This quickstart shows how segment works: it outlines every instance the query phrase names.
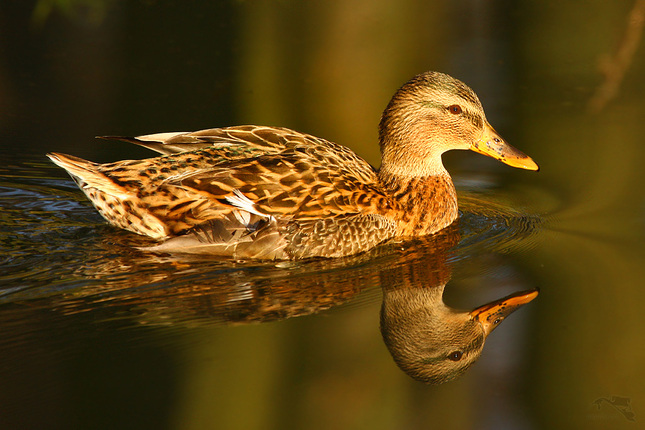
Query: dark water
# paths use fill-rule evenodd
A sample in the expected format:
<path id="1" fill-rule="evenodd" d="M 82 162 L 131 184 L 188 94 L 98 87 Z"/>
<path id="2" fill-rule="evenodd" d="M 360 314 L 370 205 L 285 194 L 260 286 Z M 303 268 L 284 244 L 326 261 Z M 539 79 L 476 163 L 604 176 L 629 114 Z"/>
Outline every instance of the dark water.
<path id="1" fill-rule="evenodd" d="M 34 17 L 33 4 L 12 1 L 0 6 L 0 131 L 0 422 L 3 428 L 238 428 L 242 429 L 331 428 L 636 428 L 645 418 L 645 271 L 643 174 L 645 115 L 642 46 L 628 67 L 616 98 L 594 115 L 586 107 L 602 80 L 597 59 L 619 46 L 633 2 L 548 2 L 532 4 L 461 2 L 449 7 L 436 2 L 214 2 L 206 4 L 131 1 L 52 11 L 43 22 Z M 92 140 L 93 135 L 125 135 L 250 123 L 288 126 L 345 144 L 377 164 L 376 127 L 380 112 L 397 86 L 419 71 L 439 69 L 467 81 L 479 94 L 492 124 L 511 142 L 542 165 L 539 174 L 514 170 L 474 154 L 448 154 L 445 159 L 459 190 L 461 217 L 458 226 L 437 237 L 384 245 L 367 254 L 336 260 L 265 263 L 157 256 L 138 251 L 146 239 L 107 226 L 64 172 L 48 162 L 43 153 L 57 150 L 99 161 L 146 157 L 150 153 L 125 145 Z M 458 380 L 434 387 L 415 381 L 395 365 L 378 329 L 383 290 L 394 285 L 443 290 L 443 299 L 450 308 L 470 309 L 517 291 L 540 287 L 540 296 L 511 316 L 488 338 L 481 359 Z"/>

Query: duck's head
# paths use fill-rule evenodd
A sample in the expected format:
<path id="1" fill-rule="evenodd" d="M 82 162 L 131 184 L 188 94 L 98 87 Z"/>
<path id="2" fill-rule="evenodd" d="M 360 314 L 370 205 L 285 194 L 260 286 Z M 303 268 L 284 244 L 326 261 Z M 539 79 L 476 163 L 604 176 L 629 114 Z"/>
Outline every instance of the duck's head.
<path id="1" fill-rule="evenodd" d="M 419 176 L 436 175 L 445 172 L 441 159 L 442 153 L 453 149 L 472 150 L 499 160 L 511 166 L 531 170 L 538 170 L 537 164 L 529 157 L 505 142 L 487 121 L 482 105 L 475 92 L 464 83 L 445 74 L 437 72 L 426 72 L 414 77 L 400 88 L 391 99 L 382 116 L 379 128 L 379 138 L 382 156 L 382 170 L 391 174 L 406 176 Z"/>
<path id="2" fill-rule="evenodd" d="M 381 314 L 381 329 L 385 343 L 398 366 L 413 378 L 426 383 L 439 384 L 449 381 L 460 375 L 474 363 L 481 355 L 486 338 L 503 320 L 518 308 L 534 299 L 538 294 L 537 290 L 519 292 L 479 307 L 469 312 L 456 311 L 444 305 L 440 297 L 443 289 L 402 289 L 386 292 Z"/>

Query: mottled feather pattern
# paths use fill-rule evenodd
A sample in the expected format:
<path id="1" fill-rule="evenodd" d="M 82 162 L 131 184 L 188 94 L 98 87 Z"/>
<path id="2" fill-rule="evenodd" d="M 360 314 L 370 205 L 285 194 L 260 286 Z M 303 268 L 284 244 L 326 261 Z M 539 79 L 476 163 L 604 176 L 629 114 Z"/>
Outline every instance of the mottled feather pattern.
<path id="1" fill-rule="evenodd" d="M 519 151 L 505 144 L 488 123 L 476 94 L 460 81 L 438 72 L 426 72 L 412 79 L 397 91 L 383 113 L 379 129 L 382 164 L 378 171 L 348 148 L 317 137 L 280 127 L 242 126 L 207 129 L 194 132 L 167 132 L 120 139 L 141 145 L 163 155 L 154 158 L 99 164 L 63 154 L 48 154 L 52 161 L 67 170 L 104 218 L 113 225 L 165 242 L 148 249 L 157 252 L 208 253 L 236 258 L 283 259 L 345 256 L 365 251 L 391 238 L 432 234 L 450 225 L 458 216 L 455 188 L 441 161 L 441 155 L 449 149 L 472 149 L 516 166 L 536 170 L 538 166 Z"/>
<path id="2" fill-rule="evenodd" d="M 380 215 L 368 215 L 358 214 L 333 218 L 317 219 L 303 222 L 295 221 L 287 224 L 285 235 L 289 243 L 285 250 L 288 257 L 293 259 L 302 258 L 313 255 L 331 257 L 337 257 L 354 254 L 369 249 L 394 236 L 396 229 L 395 223 Z"/>
<path id="3" fill-rule="evenodd" d="M 384 204 L 364 198 L 365 194 L 373 191 L 377 197 L 384 197 L 377 183 L 376 173 L 367 163 L 345 148 L 327 141 L 279 128 L 280 133 L 273 137 L 270 145 L 262 146 L 268 151 L 258 151 L 260 147 L 255 140 L 251 149 L 239 150 L 231 155 L 231 146 L 215 147 L 158 158 L 155 165 L 148 167 L 139 174 L 147 177 L 153 168 L 156 177 L 149 177 L 154 186 L 149 186 L 143 191 L 139 191 L 138 198 L 144 200 L 149 196 L 158 201 L 160 194 L 168 194 L 172 200 L 181 199 L 183 194 L 194 200 L 205 200 L 204 204 L 194 207 L 193 212 L 200 211 L 196 216 L 203 219 L 213 218 L 232 207 L 226 205 L 225 198 L 237 190 L 255 203 L 257 209 L 271 215 L 302 219 L 316 219 L 320 217 L 362 212 Z M 236 127 L 225 129 L 230 133 L 235 131 Z M 153 213 L 160 205 L 151 205 Z M 265 132 L 261 136 L 272 136 Z"/>
<path id="4" fill-rule="evenodd" d="M 428 178 L 417 178 L 404 182 L 384 177 L 384 184 L 393 200 L 397 202 L 400 209 L 397 213 L 396 219 L 398 227 L 396 236 L 419 236 L 433 233 L 450 225 L 458 215 L 457 197 L 456 190 L 449 176 L 445 175 Z"/>
<path id="5" fill-rule="evenodd" d="M 97 173 L 105 177 L 106 182 L 117 185 L 123 190 L 119 205 L 114 198 L 95 187 L 85 188 L 86 193 L 106 220 L 120 227 L 155 238 L 184 235 L 184 240 L 171 242 L 155 250 L 181 250 L 185 252 L 206 252 L 206 244 L 229 243 L 225 246 L 210 246 L 208 253 L 266 258 L 267 252 L 252 251 L 249 244 L 252 239 L 276 249 L 270 253 L 276 258 L 297 258 L 333 254 L 333 256 L 359 252 L 391 237 L 395 231 L 394 223 L 382 215 L 393 208 L 393 204 L 378 183 L 376 172 L 370 165 L 345 147 L 308 135 L 281 128 L 241 126 L 197 132 L 200 140 L 209 143 L 203 149 L 193 149 L 194 137 L 181 135 L 172 138 L 173 152 L 161 157 L 143 160 L 129 160 L 93 166 Z M 276 223 L 237 227 L 239 245 L 230 245 L 232 237 L 227 240 L 207 235 L 209 231 L 232 227 L 232 220 L 239 208 L 230 201 L 236 192 L 253 202 L 256 211 L 277 218 Z M 189 151 L 181 151 L 182 140 L 189 147 Z M 358 232 L 361 236 L 360 241 L 352 235 Z M 241 241 L 241 230 L 247 236 Z"/>

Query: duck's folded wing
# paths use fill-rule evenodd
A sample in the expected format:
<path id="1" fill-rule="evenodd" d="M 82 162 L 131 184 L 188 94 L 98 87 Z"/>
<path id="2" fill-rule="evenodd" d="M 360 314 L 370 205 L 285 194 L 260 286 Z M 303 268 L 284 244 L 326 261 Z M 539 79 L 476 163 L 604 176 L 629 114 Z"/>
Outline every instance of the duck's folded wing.
<path id="1" fill-rule="evenodd" d="M 233 200 L 238 201 L 242 198 L 248 208 L 241 209 L 257 212 L 287 220 L 295 219 L 302 220 L 358 214 L 385 214 L 393 204 L 377 182 L 375 174 L 366 170 L 358 174 L 337 163 L 309 163 L 298 154 L 282 152 L 276 155 L 267 154 L 250 159 L 245 159 L 214 166 L 209 169 L 181 176 L 169 181 L 167 185 L 181 188 L 187 193 L 220 204 L 230 204 Z"/>
<path id="2" fill-rule="evenodd" d="M 228 149 L 226 156 L 233 158 L 247 158 L 263 153 L 275 153 L 293 145 L 309 141 L 316 144 L 323 140 L 285 128 L 277 127 L 246 125 L 220 128 L 206 129 L 193 132 L 173 132 L 159 133 L 134 137 L 114 136 L 98 136 L 99 138 L 125 141 L 139 145 L 165 155 L 174 154 L 210 148 L 217 148 Z"/>

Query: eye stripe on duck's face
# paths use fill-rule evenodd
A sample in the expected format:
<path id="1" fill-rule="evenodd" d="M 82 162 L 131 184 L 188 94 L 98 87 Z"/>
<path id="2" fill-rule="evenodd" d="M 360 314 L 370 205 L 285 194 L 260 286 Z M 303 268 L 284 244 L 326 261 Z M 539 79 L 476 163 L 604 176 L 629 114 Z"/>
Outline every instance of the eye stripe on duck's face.
<path id="1" fill-rule="evenodd" d="M 483 127 L 483 118 L 478 114 L 474 112 L 472 108 L 467 104 L 463 104 L 465 105 L 460 105 L 463 111 L 459 115 L 463 116 L 466 118 L 478 129 Z M 444 105 L 443 103 L 432 101 L 425 101 L 425 100 L 419 103 L 424 106 L 440 110 L 445 110 L 448 114 L 448 107 L 453 105 Z"/>

